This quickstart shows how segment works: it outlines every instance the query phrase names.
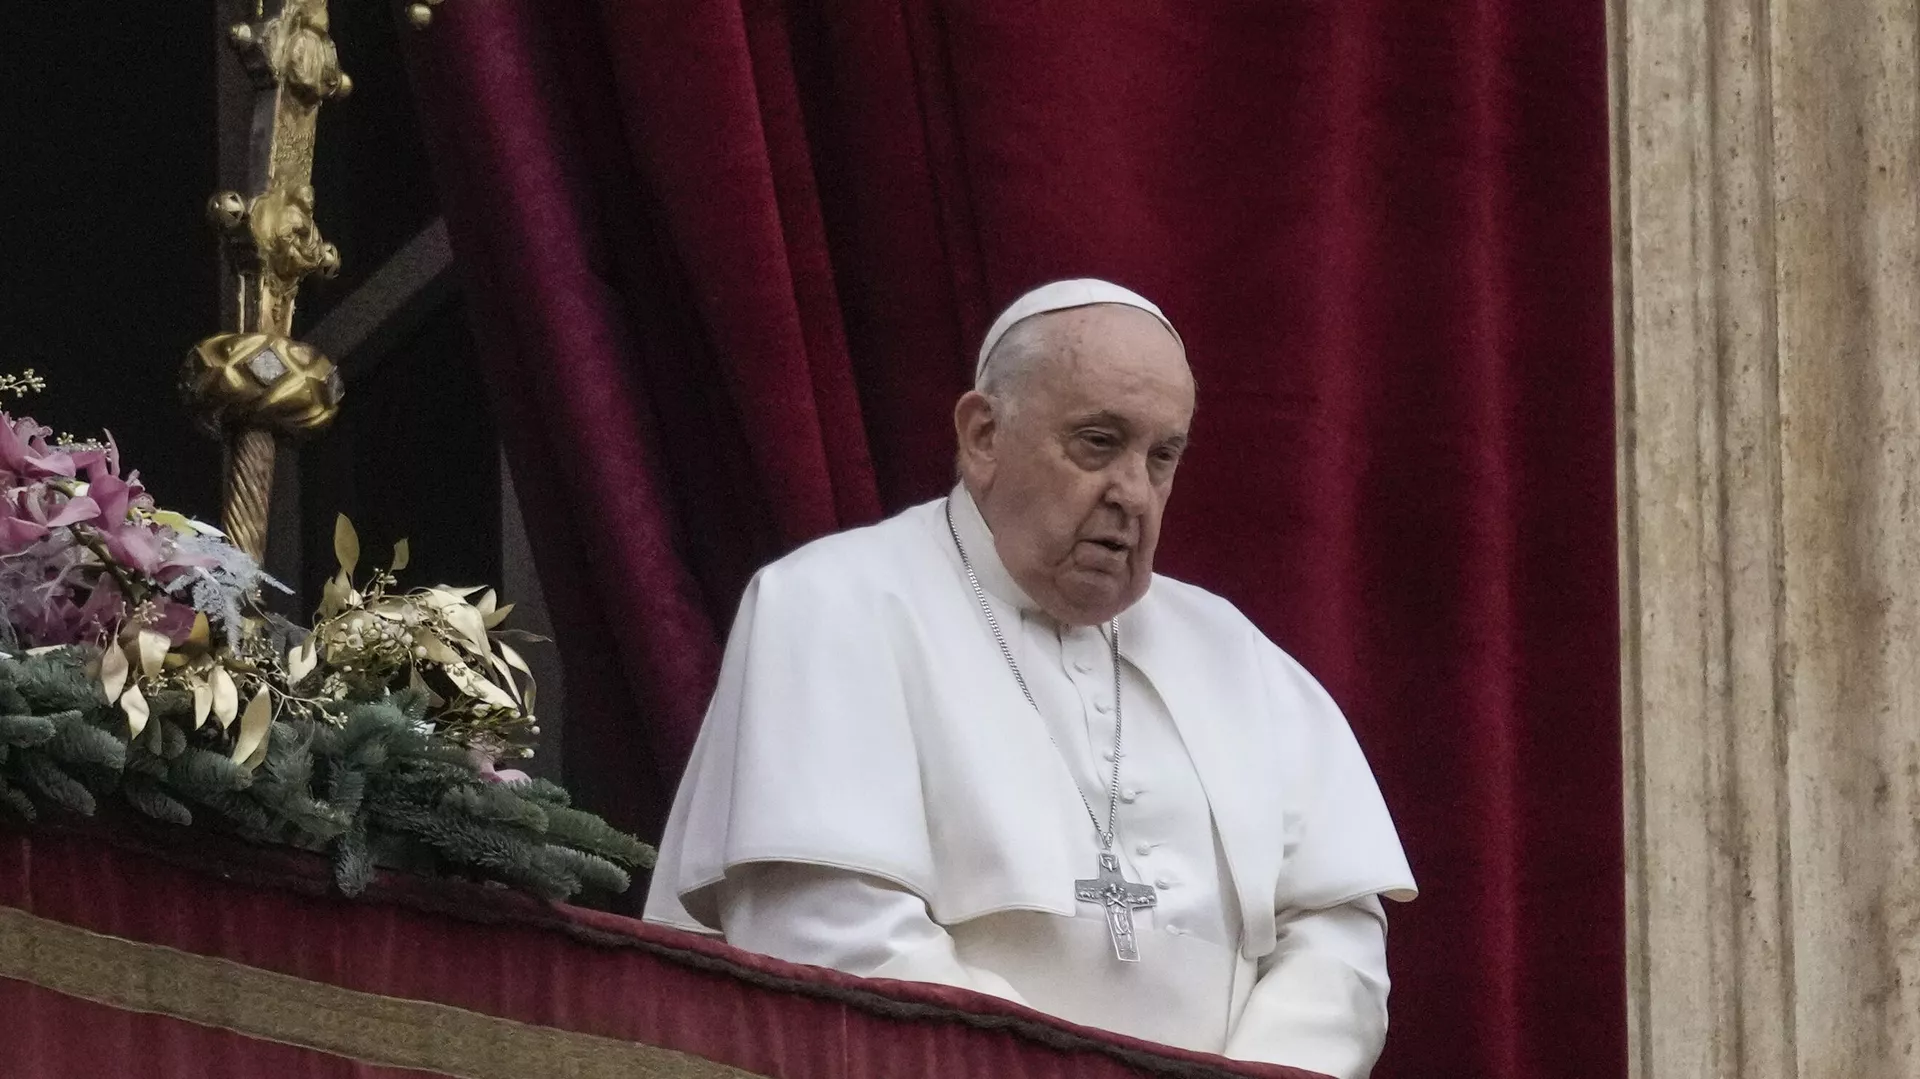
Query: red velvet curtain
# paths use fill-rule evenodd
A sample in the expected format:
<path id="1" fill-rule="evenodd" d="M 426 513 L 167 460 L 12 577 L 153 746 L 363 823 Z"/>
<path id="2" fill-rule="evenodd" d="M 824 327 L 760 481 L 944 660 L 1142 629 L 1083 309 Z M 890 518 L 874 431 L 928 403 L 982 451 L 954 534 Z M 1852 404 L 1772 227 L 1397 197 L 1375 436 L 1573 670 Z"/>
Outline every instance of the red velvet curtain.
<path id="1" fill-rule="evenodd" d="M 1379 1076 L 1500 1077 L 1624 1074 L 1623 910 L 1603 6 L 1596 0 L 816 0 L 720 0 L 664 5 L 597 0 L 457 0 L 414 43 L 416 77 L 457 251 L 478 309 L 480 339 L 568 667 L 568 777 L 593 805 L 643 829 L 656 826 L 697 727 L 735 601 L 752 569 L 805 540 L 939 494 L 950 479 L 949 405 L 968 380 L 972 346 L 997 308 L 1033 284 L 1071 274 L 1110 277 L 1157 299 L 1183 331 L 1201 387 L 1196 439 L 1170 509 L 1160 568 L 1226 595 L 1319 675 L 1347 710 L 1379 776 L 1426 894 L 1393 914 L 1394 1030 Z"/>

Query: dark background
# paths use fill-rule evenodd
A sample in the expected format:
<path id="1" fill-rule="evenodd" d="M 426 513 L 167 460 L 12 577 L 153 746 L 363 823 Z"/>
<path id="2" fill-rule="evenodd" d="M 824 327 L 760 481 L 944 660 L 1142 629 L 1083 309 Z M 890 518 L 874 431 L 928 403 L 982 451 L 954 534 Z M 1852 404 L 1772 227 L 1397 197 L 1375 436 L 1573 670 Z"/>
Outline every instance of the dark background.
<path id="1" fill-rule="evenodd" d="M 202 207 L 218 186 L 220 67 L 238 70 L 222 31 L 240 7 L 206 0 L 137 4 L 96 0 L 12 5 L 0 65 L 0 111 L 5 117 L 5 198 L 0 207 L 0 371 L 37 370 L 50 384 L 45 392 L 0 406 L 85 438 L 107 429 L 160 503 L 218 522 L 220 447 L 191 428 L 173 387 L 178 366 L 194 342 L 222 330 L 216 247 Z M 496 439 L 470 359 L 471 340 L 457 295 L 389 351 L 350 364 L 347 400 L 336 427 L 302 448 L 298 470 L 302 516 L 301 610 L 329 570 L 334 512 L 349 513 L 372 551 L 402 535 L 411 538 L 414 582 L 497 582 L 501 574 L 500 482 Z M 319 227 L 343 251 L 343 271 L 332 281 L 311 280 L 303 292 L 295 329 L 303 334 L 439 213 L 398 45 L 403 29 L 381 0 L 334 0 L 332 29 L 355 93 L 322 109 L 315 178 Z"/>

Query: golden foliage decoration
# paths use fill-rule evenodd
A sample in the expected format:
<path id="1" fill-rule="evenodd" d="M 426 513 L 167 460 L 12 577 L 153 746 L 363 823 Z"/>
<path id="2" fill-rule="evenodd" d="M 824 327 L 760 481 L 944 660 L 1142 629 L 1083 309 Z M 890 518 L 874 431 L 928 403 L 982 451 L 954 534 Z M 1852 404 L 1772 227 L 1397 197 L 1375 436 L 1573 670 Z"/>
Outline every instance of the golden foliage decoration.
<path id="1" fill-rule="evenodd" d="M 406 540 L 397 544 L 386 568 L 375 570 L 361 587 L 353 577 L 361 558 L 361 545 L 352 523 L 342 514 L 336 521 L 334 545 L 339 568 L 323 589 L 318 619 L 311 638 L 286 657 L 287 672 L 301 671 L 301 685 L 318 676 L 323 697 L 355 697 L 387 689 L 410 687 L 430 694 L 429 714 L 439 734 L 495 757 L 532 755 L 524 741 L 538 733 L 534 711 L 535 683 L 529 666 L 505 640 L 515 633 L 500 628 L 513 607 L 500 604 L 492 588 L 439 586 L 399 591 L 395 573 L 410 561 Z"/>

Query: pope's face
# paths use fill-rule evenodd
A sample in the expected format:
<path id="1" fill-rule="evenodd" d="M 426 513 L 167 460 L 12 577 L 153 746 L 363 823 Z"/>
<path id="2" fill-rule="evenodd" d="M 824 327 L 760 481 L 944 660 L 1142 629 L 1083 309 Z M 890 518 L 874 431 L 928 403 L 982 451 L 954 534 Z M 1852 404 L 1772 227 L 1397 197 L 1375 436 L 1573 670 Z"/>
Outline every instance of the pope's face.
<path id="1" fill-rule="evenodd" d="M 1067 626 L 1097 624 L 1114 617 L 1142 597 L 1148 588 L 1163 514 L 1187 439 L 1195 404 L 1194 383 L 1179 342 L 1153 316 L 1131 307 L 1108 304 L 1046 314 L 1045 355 L 996 400 L 972 391 L 956 407 L 962 477 L 994 535 L 996 549 L 1012 577 L 1046 613 Z"/>

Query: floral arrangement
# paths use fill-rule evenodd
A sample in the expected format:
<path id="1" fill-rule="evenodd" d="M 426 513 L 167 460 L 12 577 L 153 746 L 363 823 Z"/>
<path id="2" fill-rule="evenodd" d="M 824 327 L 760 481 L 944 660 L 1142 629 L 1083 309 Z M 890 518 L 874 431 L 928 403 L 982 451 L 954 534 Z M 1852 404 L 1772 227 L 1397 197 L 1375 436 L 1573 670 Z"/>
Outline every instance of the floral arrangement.
<path id="1" fill-rule="evenodd" d="M 359 544 L 350 522 L 343 515 L 336 523 L 335 550 L 341 568 L 323 591 L 319 622 L 310 638 L 288 654 L 289 673 L 297 684 L 306 685 L 320 675 L 315 689 L 324 699 L 357 696 L 405 687 L 427 694 L 440 734 L 474 749 L 482 759 L 533 755 L 522 740 L 539 733 L 533 714 L 535 687 L 531 670 L 507 640 L 540 638 L 500 628 L 514 605 L 498 605 L 493 589 L 433 587 L 398 593 L 396 574 L 409 563 L 407 541 L 397 544 L 389 566 L 377 572 L 364 590 L 355 587 L 351 575 L 359 557 Z"/>
<path id="2" fill-rule="evenodd" d="M 181 824 L 203 819 L 252 839 L 296 845 L 330 853 L 340 889 L 356 895 L 381 861 L 497 881 L 559 899 L 585 890 L 624 891 L 631 867 L 651 864 L 652 849 L 570 805 L 564 789 L 494 764 L 533 754 L 535 688 L 529 667 L 508 641 L 533 639 L 502 626 L 512 609 L 483 588 L 399 588 L 409 551 L 403 540 L 387 564 L 356 584 L 359 538 L 343 516 L 334 535 L 340 570 L 327 585 L 310 631 L 266 611 L 260 590 L 282 587 L 216 529 L 157 506 L 133 472 L 124 473 L 115 443 L 58 438 L 35 420 L 0 413 L 0 808 L 30 820 L 49 807 L 91 815 L 101 797 L 113 795 L 147 816 Z M 22 378 L 0 378 L 0 392 L 38 387 L 30 371 Z"/>

